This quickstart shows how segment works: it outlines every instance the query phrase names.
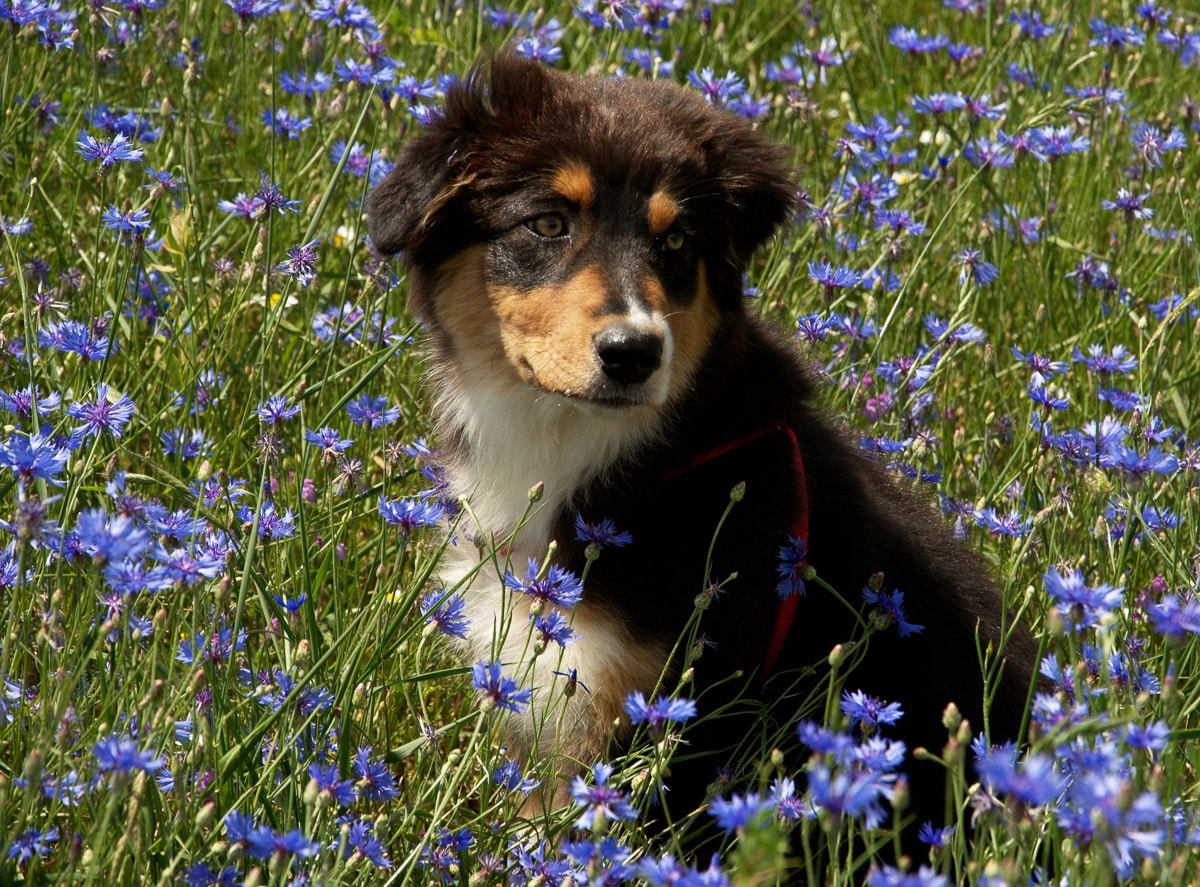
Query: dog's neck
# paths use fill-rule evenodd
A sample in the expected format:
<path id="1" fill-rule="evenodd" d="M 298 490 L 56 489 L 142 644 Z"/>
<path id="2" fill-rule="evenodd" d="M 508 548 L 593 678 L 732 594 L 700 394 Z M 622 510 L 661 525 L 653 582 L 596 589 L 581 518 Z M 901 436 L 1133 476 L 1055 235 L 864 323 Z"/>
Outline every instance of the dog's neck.
<path id="1" fill-rule="evenodd" d="M 465 380 L 437 379 L 436 420 L 440 438 L 447 446 L 446 471 L 453 495 L 466 497 L 470 508 L 459 529 L 486 544 L 501 544 L 529 514 L 518 534 L 516 547 L 530 556 L 541 557 L 550 541 L 556 521 L 564 510 L 578 505 L 579 494 L 586 485 L 612 470 L 620 458 L 630 456 L 654 436 L 662 420 L 661 413 L 649 408 L 617 413 L 578 404 L 562 396 L 538 391 L 508 379 Z M 542 487 L 541 499 L 530 505 L 530 490 L 540 482 Z"/>

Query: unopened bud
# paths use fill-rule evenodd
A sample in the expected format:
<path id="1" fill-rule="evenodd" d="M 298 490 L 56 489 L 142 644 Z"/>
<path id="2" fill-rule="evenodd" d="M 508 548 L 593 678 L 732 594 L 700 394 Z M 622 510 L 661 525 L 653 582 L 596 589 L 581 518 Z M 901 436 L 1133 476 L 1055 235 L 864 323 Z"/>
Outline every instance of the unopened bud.
<path id="1" fill-rule="evenodd" d="M 544 483 L 539 481 L 529 490 L 528 497 L 529 502 L 534 503 L 540 501 L 544 493 Z"/>
<path id="2" fill-rule="evenodd" d="M 730 493 L 730 502 L 741 502 L 745 495 L 746 485 L 744 481 L 742 481 L 735 484 Z"/>
<path id="3" fill-rule="evenodd" d="M 950 702 L 946 707 L 943 713 L 942 720 L 943 725 L 949 734 L 955 734 L 962 721 L 962 716 L 955 703 Z"/>

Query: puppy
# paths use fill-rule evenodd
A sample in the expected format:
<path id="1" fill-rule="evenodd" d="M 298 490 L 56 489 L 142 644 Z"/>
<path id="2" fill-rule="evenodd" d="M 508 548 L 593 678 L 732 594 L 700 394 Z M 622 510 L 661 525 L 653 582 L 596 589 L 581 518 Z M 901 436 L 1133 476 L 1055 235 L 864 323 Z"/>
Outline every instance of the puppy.
<path id="1" fill-rule="evenodd" d="M 814 402 L 816 387 L 790 343 L 747 312 L 741 281 L 752 253 L 792 216 L 795 187 L 784 149 L 761 138 L 746 121 L 712 108 L 697 94 L 671 83 L 572 76 L 503 54 L 449 90 L 443 115 L 406 144 L 397 165 L 368 198 L 370 235 L 377 252 L 404 255 L 413 310 L 425 324 L 436 430 L 451 490 L 469 503 L 442 568 L 447 584 L 467 589 L 471 659 L 498 659 L 535 692 L 533 709 L 510 723 L 513 748 L 568 776 L 604 755 L 629 733 L 623 704 L 630 692 L 672 691 L 681 675 L 708 718 L 688 730 L 670 782 L 672 805 L 698 805 L 734 750 L 770 753 L 770 719 L 790 730 L 808 701 L 824 695 L 830 650 L 862 635 L 862 588 L 881 572 L 885 591 L 902 589 L 908 621 L 924 631 L 902 638 L 894 625 L 874 634 L 845 685 L 903 705 L 897 737 L 939 753 L 947 740 L 942 711 L 953 701 L 977 731 L 983 729 L 985 682 L 978 651 L 990 649 L 996 678 L 988 723 L 993 740 L 1017 736 L 1037 648 L 1012 618 L 974 556 L 954 542 L 943 520 L 850 443 Z M 607 518 L 633 542 L 606 550 L 590 567 L 583 597 L 570 614 L 579 639 L 561 652 L 534 656 L 528 639 L 529 603 L 504 590 L 499 575 L 545 559 L 582 574 L 587 544 L 573 532 L 577 515 L 594 524 Z M 916 816 L 943 821 L 943 775 L 936 766 L 909 760 L 905 766 Z M 705 607 L 694 643 L 676 643 L 698 606 Z M 591 692 L 567 693 L 577 677 Z M 794 552 L 781 569 L 780 548 Z"/>

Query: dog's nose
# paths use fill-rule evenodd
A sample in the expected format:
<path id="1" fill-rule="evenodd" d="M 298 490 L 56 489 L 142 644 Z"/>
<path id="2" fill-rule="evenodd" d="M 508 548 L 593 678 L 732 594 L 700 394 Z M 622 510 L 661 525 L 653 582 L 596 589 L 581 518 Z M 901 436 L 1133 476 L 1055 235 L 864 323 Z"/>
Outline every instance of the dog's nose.
<path id="1" fill-rule="evenodd" d="M 616 325 L 603 331 L 595 338 L 595 348 L 605 375 L 612 380 L 627 386 L 644 382 L 660 367 L 664 341 L 659 334 L 624 325 Z"/>

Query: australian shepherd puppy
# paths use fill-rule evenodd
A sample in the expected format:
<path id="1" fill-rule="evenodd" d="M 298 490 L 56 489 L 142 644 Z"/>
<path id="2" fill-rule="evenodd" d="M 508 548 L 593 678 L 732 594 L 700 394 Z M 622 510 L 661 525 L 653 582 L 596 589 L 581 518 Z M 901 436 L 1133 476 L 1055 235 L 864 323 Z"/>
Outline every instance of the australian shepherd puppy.
<path id="1" fill-rule="evenodd" d="M 710 107 L 699 95 L 668 82 L 572 76 L 503 54 L 450 90 L 442 115 L 406 144 L 395 168 L 369 196 L 370 237 L 379 253 L 403 255 L 413 309 L 426 327 L 437 436 L 452 491 L 468 503 L 441 570 L 447 585 L 464 589 L 471 624 L 469 658 L 501 661 L 535 691 L 532 710 L 511 720 L 510 743 L 548 775 L 571 776 L 628 737 L 627 696 L 684 689 L 710 717 L 687 730 L 669 785 L 679 804 L 699 803 L 735 748 L 751 752 L 771 721 L 793 723 L 811 697 L 824 695 L 832 648 L 859 662 L 844 684 L 904 708 L 896 737 L 939 753 L 948 739 L 941 717 L 949 702 L 994 739 L 1016 737 L 1037 649 L 971 553 L 959 546 L 938 514 L 854 446 L 814 401 L 818 390 L 793 345 L 747 311 L 742 278 L 754 250 L 792 217 L 795 185 L 785 150 L 765 140 L 745 121 Z M 523 574 L 529 559 L 583 573 L 588 542 L 575 537 L 576 518 L 595 525 L 607 520 L 632 543 L 607 549 L 589 568 L 583 598 L 566 614 L 579 638 L 561 652 L 537 652 L 529 638 L 530 602 L 504 588 L 502 573 Z M 942 773 L 913 760 L 906 767 L 917 815 L 942 821 Z M 868 582 L 883 596 L 884 609 L 872 615 L 861 594 Z M 864 620 L 889 624 L 862 642 Z M 895 588 L 903 592 L 903 612 L 889 607 Z M 700 609 L 699 630 L 678 641 Z M 575 678 L 589 688 L 566 699 Z"/>

